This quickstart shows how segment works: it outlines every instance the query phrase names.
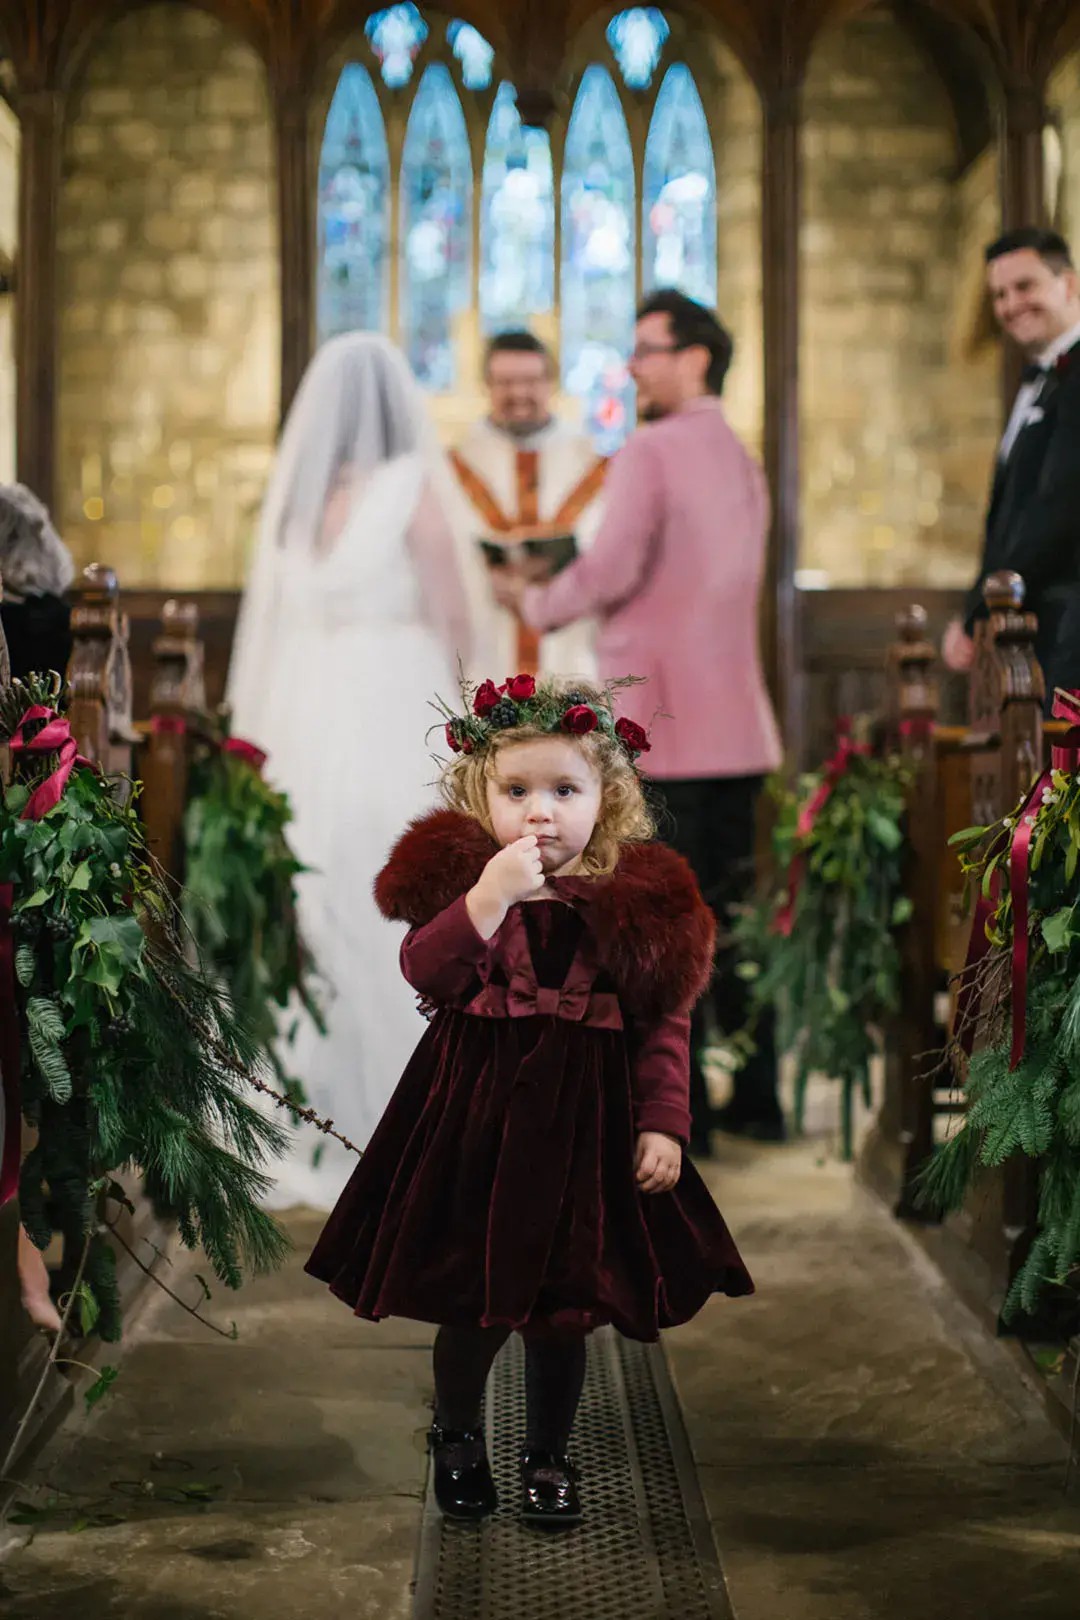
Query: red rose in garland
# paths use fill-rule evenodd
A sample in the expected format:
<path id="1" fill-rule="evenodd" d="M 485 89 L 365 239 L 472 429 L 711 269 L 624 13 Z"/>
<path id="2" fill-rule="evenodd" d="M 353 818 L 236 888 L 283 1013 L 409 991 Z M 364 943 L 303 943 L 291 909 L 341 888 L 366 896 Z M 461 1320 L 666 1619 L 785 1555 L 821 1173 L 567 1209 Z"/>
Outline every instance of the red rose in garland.
<path id="1" fill-rule="evenodd" d="M 508 678 L 504 688 L 507 696 L 515 702 L 519 703 L 527 701 L 535 695 L 536 689 L 536 679 L 530 674 L 525 673 Z"/>
<path id="2" fill-rule="evenodd" d="M 456 753 L 461 751 L 461 745 L 456 734 L 456 729 L 453 721 L 448 721 L 445 727 L 445 737 L 447 744 L 452 751 Z"/>
<path id="3" fill-rule="evenodd" d="M 569 708 L 563 716 L 562 725 L 564 730 L 574 735 L 585 735 L 596 729 L 598 725 L 598 717 L 592 708 L 584 704 L 578 704 Z"/>
<path id="4" fill-rule="evenodd" d="M 482 682 L 475 695 L 473 705 L 473 711 L 478 717 L 482 718 L 488 714 L 498 703 L 502 694 L 502 689 L 496 687 L 490 679 Z"/>
<path id="5" fill-rule="evenodd" d="M 635 755 L 650 751 L 651 745 L 647 732 L 640 724 L 627 718 L 621 718 L 616 721 L 614 729 L 616 735 L 630 753 Z"/>

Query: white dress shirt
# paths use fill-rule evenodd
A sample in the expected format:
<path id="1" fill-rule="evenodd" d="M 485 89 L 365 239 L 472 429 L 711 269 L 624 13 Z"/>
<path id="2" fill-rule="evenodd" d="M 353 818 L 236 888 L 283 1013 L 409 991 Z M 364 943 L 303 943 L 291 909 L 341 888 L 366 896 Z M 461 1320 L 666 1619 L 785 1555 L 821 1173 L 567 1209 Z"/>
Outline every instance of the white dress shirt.
<path id="1" fill-rule="evenodd" d="M 1028 425 L 1041 419 L 1042 413 L 1038 402 L 1048 374 L 1060 356 L 1080 342 L 1080 321 L 1052 342 L 1035 360 L 1041 374 L 1023 383 L 1018 391 L 998 452 L 999 460 L 1007 460 L 1022 429 Z"/>

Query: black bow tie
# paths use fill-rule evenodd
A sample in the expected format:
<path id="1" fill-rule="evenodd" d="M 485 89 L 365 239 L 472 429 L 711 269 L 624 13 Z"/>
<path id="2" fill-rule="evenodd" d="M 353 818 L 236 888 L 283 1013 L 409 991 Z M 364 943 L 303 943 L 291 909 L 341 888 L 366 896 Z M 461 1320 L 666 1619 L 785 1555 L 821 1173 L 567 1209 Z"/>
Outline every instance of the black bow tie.
<path id="1" fill-rule="evenodd" d="M 1047 368 L 1036 362 L 1030 362 L 1023 367 L 1021 374 L 1021 383 L 1028 384 L 1039 381 L 1047 375 Z"/>

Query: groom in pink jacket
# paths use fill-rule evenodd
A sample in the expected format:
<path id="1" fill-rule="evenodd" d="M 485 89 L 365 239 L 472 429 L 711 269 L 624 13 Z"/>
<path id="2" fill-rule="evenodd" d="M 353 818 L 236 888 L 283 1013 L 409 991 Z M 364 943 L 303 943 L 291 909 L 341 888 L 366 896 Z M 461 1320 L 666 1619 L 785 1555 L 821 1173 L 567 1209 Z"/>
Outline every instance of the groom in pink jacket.
<path id="1" fill-rule="evenodd" d="M 601 526 L 591 548 L 547 585 L 528 587 L 516 576 L 499 583 L 499 598 L 539 631 L 549 631 L 585 617 L 597 620 L 597 655 L 603 680 L 634 673 L 649 681 L 635 696 L 636 711 L 656 711 L 648 766 L 666 804 L 659 833 L 687 857 L 720 923 L 720 949 L 710 1001 L 719 1030 L 733 1034 L 745 1021 L 744 996 L 730 948 L 724 945 L 728 908 L 746 895 L 753 881 L 755 806 L 765 776 L 781 763 L 781 742 L 760 663 L 759 601 L 765 558 L 769 500 L 761 470 L 726 422 L 720 399 L 734 344 L 714 314 L 676 291 L 662 291 L 648 298 L 639 311 L 631 364 L 642 425 L 611 464 Z M 691 1100 L 695 1150 L 707 1153 L 709 1125 L 772 1140 L 783 1137 L 771 1027 L 759 1028 L 759 1052 L 736 1076 L 734 1101 L 717 1115 L 711 1110 L 699 1056 L 707 1034 L 704 1002 L 695 1015 Z"/>

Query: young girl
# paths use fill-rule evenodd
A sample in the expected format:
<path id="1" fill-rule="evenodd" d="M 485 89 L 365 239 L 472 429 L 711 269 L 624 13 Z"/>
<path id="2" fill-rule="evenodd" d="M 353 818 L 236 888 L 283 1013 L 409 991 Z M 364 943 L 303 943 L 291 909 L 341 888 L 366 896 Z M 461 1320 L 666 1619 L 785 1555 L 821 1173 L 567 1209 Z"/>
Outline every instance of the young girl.
<path id="1" fill-rule="evenodd" d="M 450 717 L 445 732 L 454 757 L 442 773 L 444 808 L 416 822 L 405 832 L 375 884 L 383 914 L 411 925 L 400 952 L 403 973 L 431 1013 L 431 1022 L 306 1267 L 363 1317 L 405 1316 L 440 1324 L 434 1347 L 435 1419 L 431 1432 L 437 1501 L 448 1516 L 480 1519 L 498 1506 L 480 1425 L 481 1400 L 493 1358 L 513 1330 L 525 1339 L 527 1430 L 521 1460 L 523 1517 L 538 1523 L 574 1524 L 582 1517 L 575 1475 L 565 1452 L 585 1376 L 585 1336 L 602 1323 L 643 1341 L 694 1315 L 711 1293 L 750 1294 L 754 1287 L 719 1212 L 682 1149 L 688 1138 L 688 1014 L 712 971 L 713 922 L 684 861 L 655 842 L 634 761 L 649 745 L 643 728 L 612 713 L 611 692 L 518 676 L 497 688 L 488 680 L 475 693 L 471 714 Z"/>

